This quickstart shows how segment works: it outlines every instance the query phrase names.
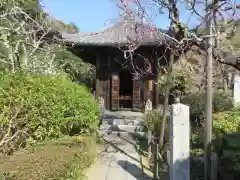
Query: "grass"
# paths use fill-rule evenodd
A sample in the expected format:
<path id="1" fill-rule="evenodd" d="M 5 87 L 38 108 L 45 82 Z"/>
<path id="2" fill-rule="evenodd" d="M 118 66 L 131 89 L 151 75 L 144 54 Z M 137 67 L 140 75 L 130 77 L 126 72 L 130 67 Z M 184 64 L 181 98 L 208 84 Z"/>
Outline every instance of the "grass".
<path id="1" fill-rule="evenodd" d="M 67 138 L 61 140 L 53 141 L 47 141 L 38 145 L 33 149 L 22 150 L 18 152 L 11 156 L 7 157 L 1 158 L 0 163 L 0 179 L 3 180 L 60 180 L 84 180 L 83 170 L 88 167 L 93 163 L 95 156 L 95 152 L 96 148 L 95 144 L 96 140 L 92 137 L 82 137 L 77 139 Z"/>

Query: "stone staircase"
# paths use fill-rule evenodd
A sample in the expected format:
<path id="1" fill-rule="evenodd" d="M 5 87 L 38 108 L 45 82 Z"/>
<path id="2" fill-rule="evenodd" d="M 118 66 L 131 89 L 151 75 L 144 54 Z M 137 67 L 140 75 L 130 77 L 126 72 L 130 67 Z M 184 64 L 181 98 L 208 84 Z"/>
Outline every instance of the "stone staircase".
<path id="1" fill-rule="evenodd" d="M 113 134 L 117 134 L 121 135 L 126 134 L 133 134 L 143 136 L 146 134 L 143 131 L 143 127 L 144 115 L 143 113 L 127 111 L 117 111 L 115 112 L 104 112 L 102 116 L 102 123 L 100 126 L 100 132 L 102 135 Z"/>

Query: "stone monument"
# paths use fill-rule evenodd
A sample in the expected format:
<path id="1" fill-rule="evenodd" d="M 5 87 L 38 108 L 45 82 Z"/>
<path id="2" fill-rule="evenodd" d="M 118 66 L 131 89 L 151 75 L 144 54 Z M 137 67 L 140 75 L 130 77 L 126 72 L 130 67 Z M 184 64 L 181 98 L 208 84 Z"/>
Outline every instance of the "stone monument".
<path id="1" fill-rule="evenodd" d="M 152 138 L 152 134 L 150 130 L 149 129 L 147 134 L 148 144 L 148 156 L 149 160 L 151 156 L 151 145 L 150 145 Z M 148 98 L 145 105 L 145 114 L 147 114 L 151 112 L 152 112 L 152 100 L 151 102 L 150 98 Z"/>
<path id="2" fill-rule="evenodd" d="M 145 109 L 145 114 L 152 111 L 152 101 L 148 98 L 147 102 L 146 100 Z"/>
<path id="3" fill-rule="evenodd" d="M 170 173 L 170 180 L 190 180 L 190 159 L 189 161 L 190 155 L 190 133 L 189 112 L 189 107 L 180 103 L 176 103 L 171 106 L 170 119 Z"/>
<path id="4" fill-rule="evenodd" d="M 99 98 L 98 96 L 98 101 L 100 108 L 104 108 L 104 102 L 105 104 L 104 99 L 104 98 L 100 96 Z"/>
<path id="5" fill-rule="evenodd" d="M 233 96 L 234 106 L 236 107 L 240 106 L 240 76 L 239 75 L 235 75 L 234 82 L 234 89 Z"/>
<path id="6" fill-rule="evenodd" d="M 98 102 L 100 107 L 100 115 L 101 117 L 104 113 L 105 111 L 105 102 L 103 97 L 99 96 L 98 98 Z"/>

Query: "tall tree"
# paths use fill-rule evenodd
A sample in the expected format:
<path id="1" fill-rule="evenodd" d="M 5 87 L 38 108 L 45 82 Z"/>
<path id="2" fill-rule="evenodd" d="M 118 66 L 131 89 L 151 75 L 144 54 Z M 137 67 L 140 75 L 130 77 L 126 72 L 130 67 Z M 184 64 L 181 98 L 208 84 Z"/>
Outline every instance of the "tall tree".
<path id="1" fill-rule="evenodd" d="M 209 36 L 206 32 L 208 32 L 209 27 L 203 28 L 207 21 L 211 20 L 215 22 L 215 26 L 213 28 L 214 34 L 214 38 L 218 41 L 218 45 L 213 45 L 213 56 L 215 61 L 221 64 L 227 65 L 240 70 L 240 61 L 236 61 L 240 53 L 236 55 L 232 55 L 234 47 L 233 39 L 236 35 L 240 20 L 239 13 L 240 5 L 236 4 L 236 2 L 231 0 L 217 0 L 209 2 L 206 8 L 206 0 L 194 1 L 188 0 L 184 1 L 168 0 L 151 0 L 147 1 L 141 0 L 119 0 L 118 3 L 123 14 L 130 14 L 141 23 L 148 23 L 152 27 L 155 21 L 150 17 L 164 18 L 167 16 L 161 16 L 167 12 L 170 23 L 170 27 L 168 33 L 159 30 L 159 35 L 166 38 L 166 48 L 171 54 L 168 63 L 167 71 L 168 77 L 168 84 L 170 84 L 165 91 L 164 110 L 159 141 L 160 147 L 162 147 L 164 135 L 164 131 L 166 119 L 166 114 L 168 107 L 168 98 L 172 82 L 172 73 L 173 61 L 178 61 L 183 58 L 185 58 L 187 62 L 191 57 L 185 55 L 191 50 L 193 55 L 200 54 L 204 57 L 209 46 L 206 40 Z M 195 22 L 198 22 L 195 28 L 189 28 L 187 22 L 180 19 L 181 15 L 186 13 L 187 11 L 189 15 L 188 20 L 193 18 Z M 139 44 L 133 43 L 128 46 L 129 52 L 133 54 Z M 207 16 L 204 15 L 207 7 L 208 12 Z M 169 57 L 159 57 L 159 59 L 168 58 Z M 148 31 L 152 31 L 151 27 Z M 142 72 L 138 72 L 140 75 Z M 144 72 L 145 74 L 149 72 Z"/>

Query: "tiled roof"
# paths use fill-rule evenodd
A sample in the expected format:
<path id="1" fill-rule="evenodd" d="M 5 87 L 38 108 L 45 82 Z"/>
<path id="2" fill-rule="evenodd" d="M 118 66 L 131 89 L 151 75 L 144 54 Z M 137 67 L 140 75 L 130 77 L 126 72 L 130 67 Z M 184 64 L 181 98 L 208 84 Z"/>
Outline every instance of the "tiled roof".
<path id="1" fill-rule="evenodd" d="M 118 23 L 112 27 L 99 32 L 91 33 L 83 33 L 73 34 L 65 33 L 61 33 L 62 38 L 67 42 L 74 44 L 83 45 L 107 45 L 112 46 L 117 45 L 115 46 L 124 45 L 130 43 L 136 42 L 136 44 L 147 45 L 155 44 L 153 45 L 163 44 L 167 39 L 160 31 L 156 30 L 151 30 L 151 26 L 144 24 L 136 23 L 132 21 L 123 21 L 119 23 Z"/>

